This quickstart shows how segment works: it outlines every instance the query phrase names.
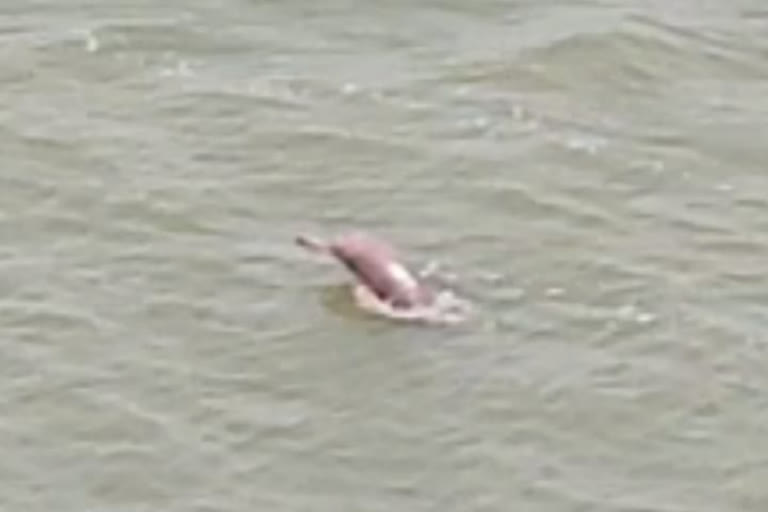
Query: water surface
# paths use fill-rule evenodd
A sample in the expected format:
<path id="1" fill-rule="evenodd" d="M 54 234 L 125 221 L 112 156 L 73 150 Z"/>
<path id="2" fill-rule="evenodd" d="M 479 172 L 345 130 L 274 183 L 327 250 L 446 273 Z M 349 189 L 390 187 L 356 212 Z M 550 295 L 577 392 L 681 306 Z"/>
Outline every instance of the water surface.
<path id="1" fill-rule="evenodd" d="M 0 172 L 0 407 L 0 509 L 12 511 L 483 511 L 762 512 L 768 509 L 768 457 L 761 448 L 768 434 L 768 279 L 764 270 L 768 243 L 768 10 L 757 0 L 726 2 L 599 1 L 359 2 L 67 2 L 10 0 L 0 6 L 0 136 L 5 164 Z M 435 262 L 478 311 L 470 322 L 449 329 L 406 326 L 372 318 L 353 307 L 340 269 L 319 264 L 291 244 L 295 232 L 333 233 L 349 228 L 370 230 L 399 244 L 417 266 Z"/>

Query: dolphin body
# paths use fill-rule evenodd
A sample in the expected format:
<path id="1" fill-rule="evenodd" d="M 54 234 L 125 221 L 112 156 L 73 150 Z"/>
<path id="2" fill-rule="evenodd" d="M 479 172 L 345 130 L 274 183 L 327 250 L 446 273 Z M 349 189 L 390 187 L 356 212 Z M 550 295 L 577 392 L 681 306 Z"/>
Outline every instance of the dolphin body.
<path id="1" fill-rule="evenodd" d="M 328 242 L 304 235 L 297 236 L 295 240 L 298 245 L 314 252 L 331 256 L 337 259 L 356 277 L 357 281 L 383 302 L 398 310 L 406 310 L 430 306 L 434 301 L 435 295 L 433 291 L 417 279 L 411 271 L 398 260 L 395 250 L 388 244 L 369 235 L 356 233 L 342 235 Z"/>

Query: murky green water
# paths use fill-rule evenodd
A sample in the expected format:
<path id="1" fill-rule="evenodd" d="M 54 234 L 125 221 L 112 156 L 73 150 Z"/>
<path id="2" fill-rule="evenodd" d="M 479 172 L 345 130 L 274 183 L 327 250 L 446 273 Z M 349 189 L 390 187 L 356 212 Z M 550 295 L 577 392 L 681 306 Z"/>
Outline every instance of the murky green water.
<path id="1" fill-rule="evenodd" d="M 4 511 L 482 511 L 763 512 L 768 509 L 768 276 L 768 11 L 762 1 L 426 2 L 110 2 L 9 0 L 0 7 L 0 333 L 0 509 Z M 343 271 L 319 264 L 290 243 L 295 232 L 329 233 L 366 228 L 399 244 L 417 264 L 438 263 L 477 309 L 472 321 L 452 329 L 405 326 L 370 318 L 352 307 Z"/>

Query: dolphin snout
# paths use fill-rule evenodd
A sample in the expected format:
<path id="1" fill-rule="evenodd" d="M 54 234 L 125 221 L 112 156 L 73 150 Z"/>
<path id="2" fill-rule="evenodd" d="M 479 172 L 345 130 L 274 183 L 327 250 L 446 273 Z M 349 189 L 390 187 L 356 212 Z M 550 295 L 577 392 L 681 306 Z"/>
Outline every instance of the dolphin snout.
<path id="1" fill-rule="evenodd" d="M 325 254 L 329 252 L 328 244 L 314 237 L 308 235 L 300 234 L 294 238 L 296 244 L 308 250 Z"/>

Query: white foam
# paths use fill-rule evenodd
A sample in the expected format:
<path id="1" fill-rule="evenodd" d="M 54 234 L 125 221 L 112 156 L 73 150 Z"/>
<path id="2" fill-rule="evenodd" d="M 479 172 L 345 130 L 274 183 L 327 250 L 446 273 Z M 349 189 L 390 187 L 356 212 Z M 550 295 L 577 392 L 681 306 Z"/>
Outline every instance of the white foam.
<path id="1" fill-rule="evenodd" d="M 90 30 L 85 32 L 84 36 L 85 38 L 85 47 L 87 52 L 93 53 L 99 50 L 100 44 L 98 40 Z"/>
<path id="2" fill-rule="evenodd" d="M 360 308 L 374 314 L 400 321 L 419 322 L 433 324 L 455 324 L 463 322 L 468 318 L 471 309 L 470 303 L 457 297 L 454 293 L 448 290 L 443 290 L 436 294 L 435 298 L 430 305 L 414 307 L 406 309 L 396 308 L 389 303 L 380 299 L 367 287 L 361 284 L 356 284 L 352 290 L 357 304 Z"/>

